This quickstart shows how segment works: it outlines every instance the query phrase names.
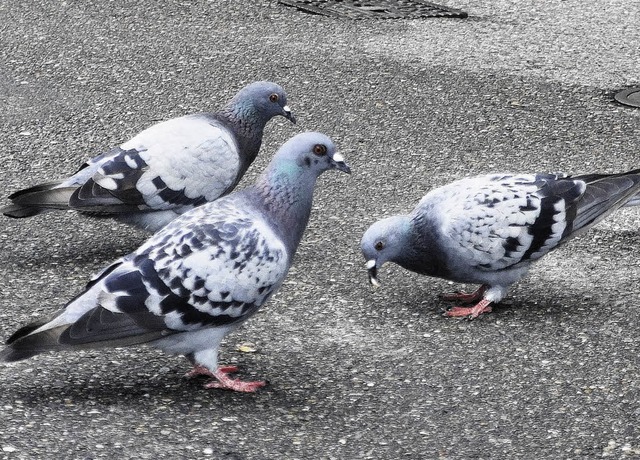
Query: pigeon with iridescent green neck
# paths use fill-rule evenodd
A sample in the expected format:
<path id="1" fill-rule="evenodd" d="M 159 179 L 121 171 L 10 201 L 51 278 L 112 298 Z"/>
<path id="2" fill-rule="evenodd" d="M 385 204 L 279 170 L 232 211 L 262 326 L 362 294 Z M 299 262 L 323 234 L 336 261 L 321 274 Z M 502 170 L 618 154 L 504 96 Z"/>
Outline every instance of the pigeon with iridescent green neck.
<path id="1" fill-rule="evenodd" d="M 282 285 L 309 219 L 316 180 L 324 171 L 335 169 L 349 174 L 350 170 L 329 138 L 323 134 L 310 132 L 294 136 L 280 148 L 267 168 L 254 185 L 183 214 L 154 235 L 136 251 L 110 265 L 88 284 L 87 288 L 50 319 L 22 327 L 8 339 L 6 348 L 0 352 L 0 361 L 8 362 L 22 360 L 43 352 L 147 344 L 173 354 L 184 354 L 195 366 L 188 376 L 203 375 L 215 378 L 207 387 L 249 392 L 263 386 L 264 382 L 248 382 L 232 379 L 228 374 L 235 371 L 234 367 L 218 367 L 218 349 L 223 337 L 256 312 Z"/>

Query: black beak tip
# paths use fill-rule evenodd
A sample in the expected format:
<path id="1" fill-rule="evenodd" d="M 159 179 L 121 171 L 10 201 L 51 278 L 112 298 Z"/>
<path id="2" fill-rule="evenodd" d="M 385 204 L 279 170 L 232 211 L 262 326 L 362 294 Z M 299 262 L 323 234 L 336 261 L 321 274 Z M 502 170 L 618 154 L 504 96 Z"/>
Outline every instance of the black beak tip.
<path id="1" fill-rule="evenodd" d="M 371 267 L 373 268 L 368 269 L 368 273 L 369 283 L 375 288 L 379 287 L 381 285 L 380 284 L 377 278 L 377 271 L 376 267 Z"/>

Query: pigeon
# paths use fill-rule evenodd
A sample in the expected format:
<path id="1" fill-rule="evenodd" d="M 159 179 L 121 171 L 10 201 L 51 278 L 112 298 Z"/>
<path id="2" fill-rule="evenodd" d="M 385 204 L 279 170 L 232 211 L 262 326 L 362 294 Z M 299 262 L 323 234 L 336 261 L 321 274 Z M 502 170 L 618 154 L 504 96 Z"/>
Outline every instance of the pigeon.
<path id="1" fill-rule="evenodd" d="M 179 215 L 201 204 L 212 201 L 231 192 L 255 159 L 259 151 L 265 126 L 274 116 L 281 115 L 296 124 L 295 118 L 287 104 L 286 92 L 275 83 L 261 81 L 252 83 L 242 89 L 219 112 L 194 114 L 172 119 L 153 125 L 119 146 L 89 160 L 72 176 L 64 180 L 45 183 L 15 192 L 8 197 L 13 203 L 0 209 L 5 216 L 17 218 L 29 217 L 50 210 L 75 210 L 98 217 L 108 216 L 154 233 Z"/>
<path id="2" fill-rule="evenodd" d="M 252 186 L 186 212 L 155 234 L 136 251 L 117 260 L 90 281 L 85 290 L 49 319 L 22 327 L 8 339 L 6 348 L 0 351 L 0 362 L 12 362 L 50 351 L 148 344 L 171 354 L 185 355 L 195 366 L 188 376 L 204 375 L 215 378 L 205 386 L 252 393 L 266 382 L 248 382 L 234 379 L 227 375 L 238 370 L 232 366 L 218 367 L 218 349 L 223 337 L 256 312 L 282 285 L 309 219 L 316 178 L 326 170 L 334 169 L 348 173 L 352 172 L 332 141 L 324 133 L 306 132 L 295 136 L 282 145 L 267 168 Z"/>
<path id="3" fill-rule="evenodd" d="M 386 262 L 393 262 L 408 270 L 421 274 L 461 283 L 479 284 L 480 288 L 472 293 L 443 294 L 443 299 L 476 305 L 467 307 L 459 306 L 447 311 L 444 315 L 474 318 L 491 310 L 491 304 L 499 302 L 506 294 L 509 287 L 523 277 L 533 263 L 571 238 L 585 231 L 626 203 L 628 199 L 640 191 L 640 169 L 618 174 L 595 174 L 571 176 L 559 174 L 526 174 L 522 175 L 494 174 L 462 179 L 431 191 L 423 197 L 410 214 L 396 215 L 376 222 L 367 229 L 361 240 L 361 249 L 365 259 L 370 283 L 378 287 L 377 271 Z"/>

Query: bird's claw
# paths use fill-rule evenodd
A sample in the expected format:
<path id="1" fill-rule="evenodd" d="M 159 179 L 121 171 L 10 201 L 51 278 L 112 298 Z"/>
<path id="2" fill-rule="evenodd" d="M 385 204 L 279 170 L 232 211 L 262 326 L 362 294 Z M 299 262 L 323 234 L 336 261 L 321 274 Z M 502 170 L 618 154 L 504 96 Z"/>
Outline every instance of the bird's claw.
<path id="1" fill-rule="evenodd" d="M 489 301 L 484 300 L 472 307 L 463 307 L 457 306 L 445 311 L 444 316 L 451 317 L 465 317 L 470 320 L 472 320 L 476 318 L 480 315 L 484 313 L 488 313 L 492 311 L 492 308 Z"/>
<path id="2" fill-rule="evenodd" d="M 224 382 L 220 381 L 213 381 L 206 384 L 203 386 L 207 389 L 225 389 L 240 392 L 250 393 L 254 392 L 258 389 L 266 385 L 266 381 L 242 381 L 238 379 L 233 379 L 227 378 Z"/>
<path id="3" fill-rule="evenodd" d="M 255 392 L 257 389 L 265 386 L 267 382 L 261 381 L 246 382 L 238 379 L 233 379 L 227 374 L 235 373 L 239 370 L 237 366 L 224 366 L 218 367 L 214 373 L 206 367 L 201 365 L 195 365 L 193 369 L 184 376 L 190 378 L 201 376 L 212 377 L 216 379 L 205 384 L 203 388 L 210 389 L 224 389 L 241 392 Z"/>

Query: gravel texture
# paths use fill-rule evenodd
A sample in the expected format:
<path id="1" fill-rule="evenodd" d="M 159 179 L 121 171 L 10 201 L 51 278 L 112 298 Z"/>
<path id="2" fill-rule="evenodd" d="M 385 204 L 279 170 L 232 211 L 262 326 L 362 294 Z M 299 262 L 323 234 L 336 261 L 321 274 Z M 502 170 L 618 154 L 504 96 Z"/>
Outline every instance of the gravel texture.
<path id="1" fill-rule="evenodd" d="M 460 287 L 388 266 L 379 273 L 384 288 L 372 292 L 357 245 L 364 230 L 376 219 L 412 208 L 425 191 L 466 175 L 502 171 L 611 172 L 640 167 L 640 111 L 613 103 L 616 90 L 640 84 L 638 1 L 447 1 L 470 14 L 468 19 L 349 21 L 305 14 L 272 1 L 142 1 L 0 0 L 0 178 L 0 197 L 22 187 L 72 172 L 84 159 L 122 141 L 158 120 L 219 107 L 243 85 L 257 79 L 275 80 L 287 89 L 299 126 L 277 119 L 268 126 L 262 152 L 242 184 L 251 182 L 281 142 L 300 130 L 320 130 L 335 138 L 353 169 L 352 177 L 328 173 L 319 180 L 311 222 L 285 286 L 267 307 L 226 341 L 220 362 L 239 364 L 244 378 L 267 378 L 270 385 L 253 395 L 203 390 L 199 382 L 185 381 L 188 361 L 143 348 L 46 355 L 0 368 L 0 459 L 96 458 L 339 459 L 640 458 L 640 327 L 637 288 L 640 214 L 627 208 L 542 260 L 495 311 L 472 322 L 443 318 L 438 293 Z M 144 242 L 144 233 L 113 223 L 62 212 L 23 220 L 0 219 L 0 338 L 25 323 L 54 312 L 79 291 L 92 273 Z"/>

